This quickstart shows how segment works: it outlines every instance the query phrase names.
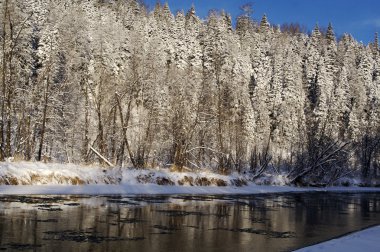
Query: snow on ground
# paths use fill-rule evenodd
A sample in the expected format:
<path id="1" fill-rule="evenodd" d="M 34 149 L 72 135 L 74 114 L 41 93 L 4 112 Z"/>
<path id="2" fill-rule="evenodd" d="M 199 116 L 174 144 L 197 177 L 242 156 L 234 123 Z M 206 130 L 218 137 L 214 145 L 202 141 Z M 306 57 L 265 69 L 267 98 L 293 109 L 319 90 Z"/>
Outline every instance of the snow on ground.
<path id="1" fill-rule="evenodd" d="M 0 184 L 19 185 L 55 185 L 102 184 L 115 184 L 126 183 L 131 184 L 146 183 L 179 184 L 180 181 L 184 184 L 197 184 L 196 178 L 207 178 L 211 184 L 224 181 L 225 185 L 229 185 L 233 179 L 244 179 L 244 177 L 236 173 L 226 176 L 205 171 L 196 172 L 170 172 L 169 169 L 149 169 L 143 170 L 114 168 L 94 166 L 88 166 L 69 164 L 46 163 L 40 162 L 0 162 Z M 199 180 L 198 183 L 207 183 L 208 182 Z"/>
<path id="2" fill-rule="evenodd" d="M 296 252 L 316 252 L 323 251 L 346 252 L 355 252 L 359 251 L 372 252 L 380 252 L 380 241 L 379 243 L 380 235 L 380 225 L 375 227 L 369 228 L 365 230 L 353 233 L 343 237 L 331 240 L 315 245 L 308 247 L 303 248 L 299 250 L 296 250 Z"/>
<path id="3" fill-rule="evenodd" d="M 0 184 L 8 183 L 13 184 L 27 185 L 34 184 L 32 185 L 49 184 L 82 184 L 80 183 L 89 184 L 111 184 L 116 182 L 115 179 L 118 174 L 116 169 L 111 169 L 105 170 L 104 168 L 93 166 L 84 166 L 69 164 L 61 164 L 51 163 L 47 164 L 42 162 L 0 162 Z"/>
<path id="4" fill-rule="evenodd" d="M 348 187 L 313 188 L 300 188 L 288 186 L 269 186 L 257 185 L 249 181 L 245 175 L 233 174 L 226 176 L 205 171 L 201 172 L 171 172 L 167 169 L 153 170 L 140 170 L 83 166 L 68 164 L 47 164 L 39 162 L 4 162 L 0 164 L 0 195 L 47 194 L 73 194 L 100 195 L 123 194 L 251 194 L 297 192 L 321 192 L 325 191 L 334 192 L 380 192 L 380 188 Z"/>

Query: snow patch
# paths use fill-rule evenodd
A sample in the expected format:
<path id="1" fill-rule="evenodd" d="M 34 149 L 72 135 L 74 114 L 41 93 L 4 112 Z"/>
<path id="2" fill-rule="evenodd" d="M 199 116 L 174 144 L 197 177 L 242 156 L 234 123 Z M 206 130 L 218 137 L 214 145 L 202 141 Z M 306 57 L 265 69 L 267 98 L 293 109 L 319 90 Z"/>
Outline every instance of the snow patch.
<path id="1" fill-rule="evenodd" d="M 380 245 L 379 241 L 380 235 L 380 226 L 376 226 L 368 229 L 350 234 L 341 238 L 335 239 L 312 246 L 303 248 L 295 251 L 300 252 L 308 252 L 321 251 L 350 252 L 359 251 L 372 252 L 376 252 L 380 251 Z"/>

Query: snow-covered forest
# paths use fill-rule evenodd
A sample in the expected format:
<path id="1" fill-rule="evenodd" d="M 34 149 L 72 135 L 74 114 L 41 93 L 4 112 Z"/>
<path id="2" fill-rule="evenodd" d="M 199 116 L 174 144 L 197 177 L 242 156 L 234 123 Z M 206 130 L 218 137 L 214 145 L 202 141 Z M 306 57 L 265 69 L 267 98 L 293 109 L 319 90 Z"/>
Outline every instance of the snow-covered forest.
<path id="1" fill-rule="evenodd" d="M 172 12 L 167 4 L 157 4 L 151 12 L 138 0 L 91 0 L 87 1 L 31 0 L 0 0 L 0 15 L 0 159 L 48 161 L 68 163 L 103 163 L 93 149 L 117 166 L 141 168 L 170 167 L 175 170 L 211 170 L 226 174 L 237 171 L 259 176 L 264 172 L 285 174 L 291 184 L 331 184 L 343 176 L 357 175 L 369 182 L 380 175 L 380 52 L 376 34 L 372 43 L 365 45 L 357 41 L 349 34 L 336 38 L 331 24 L 325 29 L 316 28 L 308 35 L 296 24 L 279 26 L 271 24 L 266 16 L 256 17 L 248 10 L 237 19 L 235 25 L 227 12 L 211 11 L 205 21 L 199 18 L 194 7 L 187 11 Z"/>

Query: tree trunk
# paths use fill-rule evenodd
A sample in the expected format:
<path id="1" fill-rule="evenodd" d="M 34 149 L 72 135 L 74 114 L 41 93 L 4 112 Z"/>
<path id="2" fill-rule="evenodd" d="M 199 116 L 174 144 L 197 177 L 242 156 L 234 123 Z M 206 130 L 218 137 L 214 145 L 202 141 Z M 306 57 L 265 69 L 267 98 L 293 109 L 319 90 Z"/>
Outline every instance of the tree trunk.
<path id="1" fill-rule="evenodd" d="M 49 89 L 50 80 L 49 76 L 46 81 L 46 86 L 44 96 L 44 104 L 43 113 L 43 117 L 40 140 L 38 153 L 37 160 L 37 161 L 41 161 L 42 157 L 43 147 L 45 134 L 46 128 L 47 113 L 48 107 Z"/>
<path id="2" fill-rule="evenodd" d="M 6 60 L 7 56 L 6 51 L 6 24 L 8 12 L 8 0 L 5 0 L 4 5 L 4 6 L 3 26 L 2 27 L 3 31 L 2 38 L 3 36 L 2 43 L 2 88 L 1 107 L 1 111 L 0 132 L 0 141 L 1 139 L 0 148 L 0 161 L 3 161 L 5 157 L 6 156 L 4 152 L 5 150 L 5 137 L 4 133 L 5 125 L 4 121 L 5 119 L 5 95 L 7 90 L 6 79 L 7 69 Z"/>
<path id="3" fill-rule="evenodd" d="M 82 160 L 86 163 L 88 163 L 88 155 L 89 137 L 88 139 L 89 131 L 89 106 L 88 91 L 88 87 L 86 83 L 85 84 L 85 90 L 84 94 L 85 98 L 85 117 L 84 134 L 84 138 L 82 144 Z"/>
<path id="4" fill-rule="evenodd" d="M 125 122 L 124 123 L 124 119 L 121 105 L 120 98 L 118 94 L 116 94 L 115 97 L 116 97 L 117 105 L 118 106 L 120 119 L 123 136 L 123 145 L 125 144 L 127 148 L 128 153 L 133 166 L 136 168 L 139 168 L 137 163 L 134 157 L 134 155 L 130 147 L 129 142 L 127 136 L 127 129 L 129 118 L 131 106 L 131 100 L 129 101 L 128 106 L 127 117 Z"/>
<path id="5" fill-rule="evenodd" d="M 101 102 L 100 100 L 96 107 L 97 108 L 98 126 L 98 130 L 99 144 L 99 148 L 100 154 L 104 155 L 105 151 L 104 133 L 103 123 L 102 120 L 101 106 Z M 102 164 L 102 159 L 101 162 Z"/>
<path id="6" fill-rule="evenodd" d="M 116 107 L 114 108 L 113 109 L 113 115 L 112 126 L 111 143 L 111 159 L 113 163 L 115 161 L 116 145 L 116 119 L 117 111 Z"/>

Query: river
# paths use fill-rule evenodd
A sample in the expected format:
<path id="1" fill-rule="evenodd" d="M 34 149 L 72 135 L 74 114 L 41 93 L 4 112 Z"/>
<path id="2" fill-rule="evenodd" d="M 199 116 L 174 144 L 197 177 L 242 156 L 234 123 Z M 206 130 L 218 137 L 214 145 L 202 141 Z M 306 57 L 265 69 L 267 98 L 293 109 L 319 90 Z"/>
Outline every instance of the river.
<path id="1" fill-rule="evenodd" d="M 192 195 L 138 196 L 37 196 L 0 196 L 0 251 L 116 251 L 178 251 L 182 252 L 193 251 L 288 251 L 307 246 L 371 226 L 380 224 L 380 193 L 289 193 L 285 194 L 239 195 L 208 195 L 196 196 Z"/>

